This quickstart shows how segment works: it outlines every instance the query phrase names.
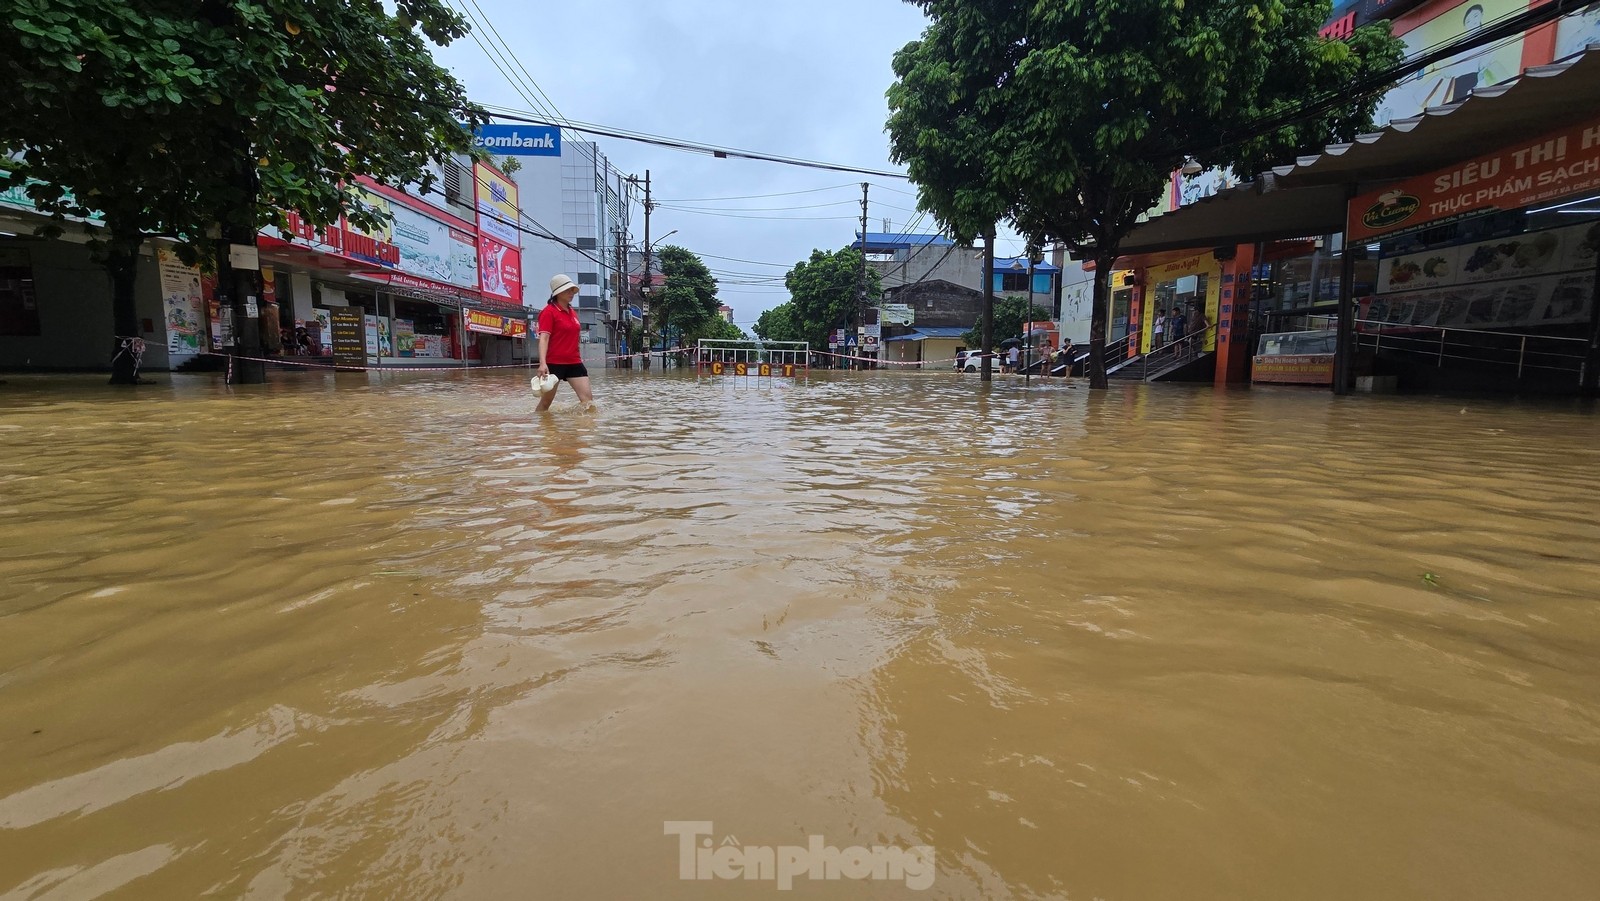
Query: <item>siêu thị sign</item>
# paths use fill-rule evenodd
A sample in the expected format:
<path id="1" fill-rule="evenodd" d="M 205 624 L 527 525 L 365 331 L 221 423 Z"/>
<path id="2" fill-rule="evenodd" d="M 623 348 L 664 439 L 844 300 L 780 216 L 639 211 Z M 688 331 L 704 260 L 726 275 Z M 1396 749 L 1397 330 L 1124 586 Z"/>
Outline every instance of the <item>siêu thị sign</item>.
<path id="1" fill-rule="evenodd" d="M 1347 213 L 1347 234 L 1352 241 L 1402 234 L 1483 213 L 1520 208 L 1559 200 L 1600 187 L 1600 119 L 1581 124 L 1364 194 L 1351 201 Z"/>

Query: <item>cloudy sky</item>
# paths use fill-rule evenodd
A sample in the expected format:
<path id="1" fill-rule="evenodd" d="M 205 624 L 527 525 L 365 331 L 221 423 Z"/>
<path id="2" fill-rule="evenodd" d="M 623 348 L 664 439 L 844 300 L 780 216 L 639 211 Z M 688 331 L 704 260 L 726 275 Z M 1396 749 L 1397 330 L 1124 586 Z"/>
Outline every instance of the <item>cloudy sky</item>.
<path id="1" fill-rule="evenodd" d="M 495 37 L 481 24 L 486 17 L 564 117 L 572 120 L 736 148 L 892 171 L 884 128 L 892 53 L 919 34 L 924 22 L 919 8 L 899 0 L 616 0 L 529 4 L 522 0 L 445 0 L 480 22 L 479 35 L 486 43 Z M 652 218 L 653 237 L 678 229 L 669 240 L 703 254 L 725 284 L 721 293 L 747 331 L 761 311 L 785 300 L 780 281 L 766 286 L 730 284 L 756 276 L 779 277 L 814 248 L 836 249 L 850 242 L 859 225 L 860 176 L 679 152 L 616 139 L 600 139 L 602 149 L 622 172 L 641 174 L 649 168 L 660 207 Z M 478 101 L 522 109 L 532 108 L 470 36 L 437 53 Z M 871 177 L 871 230 L 903 231 L 916 216 L 913 189 L 904 181 Z M 936 231 L 925 218 L 918 230 Z M 530 284 L 546 276 L 529 273 Z"/>

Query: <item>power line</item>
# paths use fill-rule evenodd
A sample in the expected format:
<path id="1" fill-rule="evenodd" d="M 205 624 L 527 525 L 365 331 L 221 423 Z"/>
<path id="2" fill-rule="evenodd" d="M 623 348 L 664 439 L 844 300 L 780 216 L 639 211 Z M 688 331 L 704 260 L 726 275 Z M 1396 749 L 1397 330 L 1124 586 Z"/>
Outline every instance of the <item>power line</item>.
<path id="1" fill-rule="evenodd" d="M 845 188 L 853 188 L 857 186 L 852 183 L 842 185 L 796 191 L 767 194 L 706 198 L 682 198 L 660 201 L 664 203 L 686 203 L 717 202 L 737 200 L 764 199 L 818 193 Z"/>
<path id="2" fill-rule="evenodd" d="M 735 158 L 886 178 L 901 179 L 910 178 L 906 174 L 813 160 L 739 149 L 635 132 L 569 120 L 564 125 L 575 131 L 723 158 Z M 483 108 L 497 118 L 524 124 L 549 125 L 547 121 L 525 115 L 527 111 L 511 112 L 505 107 L 484 104 Z"/>
<path id="3" fill-rule="evenodd" d="M 857 201 L 847 200 L 819 204 L 773 207 L 735 207 L 731 208 L 696 206 L 688 206 L 666 201 L 658 202 L 658 206 L 683 211 L 699 211 L 715 213 L 734 213 L 784 211 L 818 209 L 853 204 Z"/>

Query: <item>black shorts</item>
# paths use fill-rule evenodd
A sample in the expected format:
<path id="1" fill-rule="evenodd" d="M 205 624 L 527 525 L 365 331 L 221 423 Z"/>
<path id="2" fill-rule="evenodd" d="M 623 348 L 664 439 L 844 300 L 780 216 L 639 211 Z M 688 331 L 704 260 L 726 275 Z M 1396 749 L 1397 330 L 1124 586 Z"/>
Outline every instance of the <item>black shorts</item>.
<path id="1" fill-rule="evenodd" d="M 567 381 L 576 378 L 588 378 L 589 374 L 584 363 L 572 364 L 553 364 L 548 364 L 548 371 L 560 380 Z"/>

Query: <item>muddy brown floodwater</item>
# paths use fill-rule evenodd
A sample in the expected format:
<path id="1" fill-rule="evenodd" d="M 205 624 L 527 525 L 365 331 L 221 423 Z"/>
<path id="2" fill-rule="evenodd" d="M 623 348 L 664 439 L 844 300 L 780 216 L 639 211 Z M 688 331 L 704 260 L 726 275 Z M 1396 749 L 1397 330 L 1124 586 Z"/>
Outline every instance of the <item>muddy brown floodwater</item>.
<path id="1" fill-rule="evenodd" d="M 1600 419 L 1578 406 L 1161 387 L 983 387 L 950 373 L 825 375 L 788 387 L 618 372 L 597 382 L 599 413 L 580 413 L 568 393 L 541 419 L 522 374 L 464 376 L 275 375 L 271 386 L 230 390 L 200 376 L 126 393 L 86 380 L 13 377 L 0 390 L 0 899 L 573 898 L 1542 899 L 1594 898 L 1600 881 Z M 820 855 L 785 895 L 760 854 L 812 853 Z M 906 855 L 859 880 L 851 847 Z M 930 887 L 912 873 L 924 845 L 938 864 Z"/>

